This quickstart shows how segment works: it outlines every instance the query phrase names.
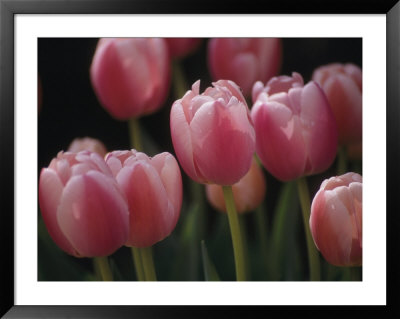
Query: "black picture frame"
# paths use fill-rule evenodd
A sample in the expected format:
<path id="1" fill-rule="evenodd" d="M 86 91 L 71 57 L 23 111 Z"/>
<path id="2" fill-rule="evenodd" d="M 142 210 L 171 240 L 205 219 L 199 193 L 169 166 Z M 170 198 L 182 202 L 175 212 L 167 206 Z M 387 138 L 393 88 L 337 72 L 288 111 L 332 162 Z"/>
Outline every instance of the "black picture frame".
<path id="1" fill-rule="evenodd" d="M 0 0 L 1 40 L 0 89 L 0 175 L 1 186 L 0 199 L 1 207 L 0 211 L 1 221 L 0 242 L 2 243 L 0 280 L 1 300 L 0 314 L 6 318 L 151 318 L 179 317 L 202 318 L 211 314 L 220 317 L 247 317 L 249 313 L 284 317 L 288 315 L 307 316 L 323 312 L 336 317 L 353 317 L 368 313 L 374 317 L 399 317 L 398 296 L 398 272 L 395 265 L 399 252 L 397 245 L 399 239 L 395 214 L 399 211 L 395 193 L 398 189 L 393 186 L 398 179 L 399 147 L 397 146 L 400 133 L 399 117 L 400 99 L 400 61 L 400 4 L 397 0 L 389 1 L 376 0 L 336 1 L 329 0 L 321 1 L 312 0 L 306 1 L 286 0 L 264 3 L 262 8 L 254 1 L 246 1 L 246 5 L 233 4 L 228 7 L 214 1 L 181 1 L 141 0 L 130 1 L 118 0 L 103 0 L 99 1 L 87 0 L 56 0 L 50 1 L 28 0 Z M 214 306 L 210 307 L 194 306 L 14 306 L 14 294 L 14 153 L 14 20 L 16 14 L 36 14 L 34 13 L 91 14 L 130 14 L 186 14 L 241 13 L 250 14 L 254 13 L 275 14 L 309 13 L 320 14 L 326 13 L 341 14 L 386 14 L 387 24 L 387 107 L 387 155 L 387 185 L 387 234 L 387 305 L 374 307 L 351 307 L 345 306 L 329 307 L 321 306 L 312 308 L 303 306 L 280 307 L 276 306 L 242 306 L 232 307 Z M 385 214 L 384 210 L 376 214 Z"/>

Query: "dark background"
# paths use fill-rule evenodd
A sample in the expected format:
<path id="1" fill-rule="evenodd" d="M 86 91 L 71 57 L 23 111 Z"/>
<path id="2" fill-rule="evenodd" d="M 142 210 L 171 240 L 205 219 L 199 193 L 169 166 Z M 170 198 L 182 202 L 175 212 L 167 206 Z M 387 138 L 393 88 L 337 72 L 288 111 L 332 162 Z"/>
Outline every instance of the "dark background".
<path id="1" fill-rule="evenodd" d="M 39 38 L 38 43 L 38 71 L 42 86 L 43 103 L 38 118 L 38 175 L 42 167 L 46 167 L 60 150 L 66 150 L 74 138 L 88 136 L 100 139 L 109 151 L 130 148 L 127 123 L 113 119 L 100 105 L 91 86 L 89 75 L 89 69 L 98 39 L 92 38 Z M 321 65 L 336 62 L 345 63 L 350 62 L 362 66 L 362 40 L 358 38 L 283 38 L 283 56 L 280 74 L 290 75 L 294 70 L 303 76 L 305 83 L 310 80 L 313 70 Z M 92 263 L 88 258 L 80 259 L 68 256 L 55 246 L 49 237 L 39 216 L 38 243 L 39 280 L 91 280 Z M 157 152 L 167 151 L 174 154 L 169 129 L 169 110 L 175 98 L 171 89 L 169 96 L 165 104 L 158 112 L 140 119 L 146 151 L 150 156 Z M 184 202 L 180 220 L 172 236 L 154 246 L 155 260 L 159 280 L 203 280 L 202 271 L 196 268 L 195 274 L 187 274 L 183 271 L 172 279 L 170 275 L 174 256 L 179 255 L 179 248 L 176 239 L 181 235 L 186 207 Z M 201 79 L 201 92 L 212 83 L 208 72 L 206 55 L 208 39 L 204 39 L 198 50 L 191 55 L 181 60 L 189 88 L 196 80 Z M 209 253 L 219 269 L 234 261 L 224 259 L 218 252 L 225 247 L 230 250 L 230 237 L 221 239 L 217 229 L 227 227 L 219 220 L 221 213 L 208 213 L 207 229 L 210 239 Z M 269 224 L 273 219 L 273 211 L 282 185 L 265 171 L 267 182 L 267 196 L 266 203 Z M 129 251 L 124 247 L 113 256 L 111 262 L 124 274 L 123 278 L 134 279 Z M 323 178 L 330 177 L 331 170 L 321 175 L 309 178 L 311 196 L 317 189 Z M 301 262 L 299 268 L 293 270 L 284 280 L 300 280 L 306 270 Z M 250 240 L 254 229 L 252 216 L 248 214 L 245 218 L 249 228 Z M 302 243 L 304 239 L 303 228 L 299 226 L 292 238 L 302 238 L 297 241 Z M 182 170 L 184 186 L 184 200 L 188 191 L 189 180 Z M 220 277 L 227 280 L 235 275 L 228 271 Z M 305 250 L 305 246 L 298 244 L 300 253 Z M 259 277 L 254 279 L 265 280 L 271 279 Z M 208 210 L 212 211 L 211 207 L 207 206 Z M 151 148 L 146 148 L 151 143 Z"/>

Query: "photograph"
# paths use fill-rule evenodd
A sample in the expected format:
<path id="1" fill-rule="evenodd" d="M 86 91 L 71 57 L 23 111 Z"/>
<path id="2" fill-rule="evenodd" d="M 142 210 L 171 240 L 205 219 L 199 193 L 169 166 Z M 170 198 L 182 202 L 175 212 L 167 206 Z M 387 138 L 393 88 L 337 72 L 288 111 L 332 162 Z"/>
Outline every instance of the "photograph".
<path id="1" fill-rule="evenodd" d="M 362 38 L 38 38 L 38 281 L 362 281 Z"/>

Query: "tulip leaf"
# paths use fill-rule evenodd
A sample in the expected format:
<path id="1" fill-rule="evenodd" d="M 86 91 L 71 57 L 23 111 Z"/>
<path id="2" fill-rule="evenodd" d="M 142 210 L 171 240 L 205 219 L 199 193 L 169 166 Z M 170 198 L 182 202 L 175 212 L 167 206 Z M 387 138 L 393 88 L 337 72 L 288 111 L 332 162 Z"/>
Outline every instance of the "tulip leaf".
<path id="1" fill-rule="evenodd" d="M 178 239 L 176 247 L 176 255 L 177 257 L 174 262 L 173 271 L 170 277 L 174 280 L 186 280 L 195 281 L 200 280 L 200 248 L 197 243 L 199 242 L 198 217 L 199 213 L 199 205 L 193 203 L 188 209 L 184 210 L 181 220 L 181 224 L 179 228 Z"/>
<path id="2" fill-rule="evenodd" d="M 272 223 L 271 232 L 270 247 L 269 251 L 270 255 L 270 272 L 273 280 L 281 280 L 283 274 L 281 273 L 284 256 L 285 249 L 289 246 L 289 234 L 293 234 L 292 226 L 294 221 L 290 217 L 297 208 L 298 200 L 296 192 L 295 183 L 291 182 L 283 184 L 275 209 L 274 216 Z"/>
<path id="3" fill-rule="evenodd" d="M 203 262 L 204 276 L 206 281 L 220 281 L 220 279 L 215 267 L 208 254 L 208 253 L 204 240 L 201 241 L 202 258 Z"/>

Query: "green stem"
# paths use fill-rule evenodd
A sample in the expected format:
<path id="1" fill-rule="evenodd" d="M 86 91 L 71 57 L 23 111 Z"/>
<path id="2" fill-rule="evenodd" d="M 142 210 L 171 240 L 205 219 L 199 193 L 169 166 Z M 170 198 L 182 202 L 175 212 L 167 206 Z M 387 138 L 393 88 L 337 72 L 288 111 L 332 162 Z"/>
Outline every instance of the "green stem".
<path id="1" fill-rule="evenodd" d="M 244 252 L 241 231 L 240 233 L 240 228 L 239 221 L 234 202 L 232 188 L 231 186 L 222 186 L 223 190 L 224 197 L 227 210 L 232 239 L 234 254 L 236 271 L 236 275 L 237 281 L 246 281 L 246 274 L 244 258 Z"/>
<path id="2" fill-rule="evenodd" d="M 303 217 L 304 229 L 306 236 L 307 247 L 310 272 L 310 277 L 311 281 L 320 281 L 320 266 L 318 253 L 314 244 L 311 234 L 309 226 L 310 212 L 311 207 L 309 193 L 306 179 L 303 177 L 297 180 L 297 183 L 300 201 L 302 212 Z"/>
<path id="3" fill-rule="evenodd" d="M 97 266 L 100 271 L 101 277 L 103 281 L 113 281 L 113 278 L 112 273 L 108 262 L 108 258 L 107 256 L 105 257 L 95 257 L 94 259 Z"/>
<path id="4" fill-rule="evenodd" d="M 137 279 L 139 281 L 145 281 L 145 277 L 142 263 L 141 256 L 139 248 L 135 247 L 131 247 L 132 257 L 133 255 L 133 260 L 135 267 Z"/>
<path id="5" fill-rule="evenodd" d="M 267 221 L 265 217 L 265 207 L 264 203 L 263 203 L 256 208 L 255 220 L 258 238 L 260 245 L 261 255 L 263 259 L 265 267 L 268 263 L 268 255 L 267 253 L 268 249 L 267 228 Z"/>
<path id="6" fill-rule="evenodd" d="M 238 215 L 240 230 L 242 238 L 243 248 L 243 253 L 245 265 L 246 276 L 247 280 L 251 280 L 250 265 L 249 253 L 248 248 L 248 242 L 247 238 L 246 225 L 245 216 L 243 215 Z"/>
<path id="7" fill-rule="evenodd" d="M 173 64 L 173 86 L 174 94 L 176 99 L 181 99 L 187 91 L 190 88 L 187 88 L 186 82 L 183 70 L 179 62 L 179 61 L 174 60 L 172 66 Z"/>
<path id="8" fill-rule="evenodd" d="M 138 151 L 142 151 L 143 150 L 141 142 L 140 130 L 139 121 L 137 118 L 131 118 L 128 122 L 130 138 L 131 142 L 131 146 Z"/>
<path id="9" fill-rule="evenodd" d="M 139 248 L 143 265 L 144 273 L 146 282 L 147 281 L 157 281 L 156 275 L 153 258 L 152 251 L 152 246 L 148 247 Z"/>
<path id="10" fill-rule="evenodd" d="M 344 146 L 340 146 L 338 152 L 338 163 L 337 172 L 338 176 L 345 174 L 347 171 L 347 157 L 346 150 Z"/>

